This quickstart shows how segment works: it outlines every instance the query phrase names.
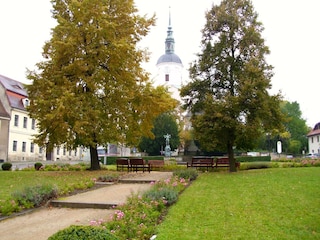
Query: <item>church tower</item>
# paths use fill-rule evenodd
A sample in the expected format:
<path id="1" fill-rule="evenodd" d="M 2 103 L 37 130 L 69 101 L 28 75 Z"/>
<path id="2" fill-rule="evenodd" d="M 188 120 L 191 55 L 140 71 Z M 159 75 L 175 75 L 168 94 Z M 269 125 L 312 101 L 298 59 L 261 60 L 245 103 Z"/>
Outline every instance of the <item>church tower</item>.
<path id="1" fill-rule="evenodd" d="M 183 65 L 181 60 L 178 55 L 174 54 L 175 42 L 173 36 L 173 32 L 171 24 L 171 13 L 169 10 L 169 24 L 167 32 L 167 36 L 165 40 L 165 52 L 158 60 L 156 64 L 157 70 L 157 75 L 155 85 L 165 85 L 169 87 L 169 91 L 171 92 L 173 97 L 179 100 L 180 96 L 179 92 L 182 84 L 183 69 Z"/>

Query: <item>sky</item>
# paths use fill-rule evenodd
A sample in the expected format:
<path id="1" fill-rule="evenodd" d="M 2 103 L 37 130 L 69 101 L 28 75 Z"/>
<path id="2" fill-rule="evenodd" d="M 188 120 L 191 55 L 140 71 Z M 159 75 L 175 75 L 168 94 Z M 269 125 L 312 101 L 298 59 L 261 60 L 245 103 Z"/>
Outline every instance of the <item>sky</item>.
<path id="1" fill-rule="evenodd" d="M 262 34 L 266 44 L 272 53 L 267 56 L 267 62 L 274 67 L 274 76 L 272 80 L 272 88 L 270 92 L 274 94 L 281 92 L 285 100 L 299 102 L 302 118 L 306 120 L 308 126 L 312 127 L 320 121 L 319 101 L 318 100 L 320 85 L 319 69 L 320 43 L 320 0 L 251 0 L 255 10 L 258 14 L 258 19 L 263 25 L 265 29 Z M 35 70 L 35 64 L 43 60 L 41 55 L 43 44 L 51 38 L 51 29 L 57 24 L 51 17 L 51 5 L 50 0 L 11 0 L 9 1 L 0 1 L 0 74 L 18 81 L 26 82 L 26 69 Z M 156 61 L 165 51 L 165 41 L 169 20 L 169 6 L 171 14 L 171 22 L 175 44 L 175 52 L 182 60 L 185 70 L 185 81 L 189 80 L 187 70 L 190 62 L 196 61 L 196 53 L 200 52 L 201 30 L 205 23 L 205 12 L 211 8 L 213 4 L 219 4 L 221 0 L 135 0 L 137 7 L 142 15 L 152 16 L 155 12 L 157 19 L 156 26 L 152 27 L 148 36 L 140 43 L 142 47 L 148 48 L 151 54 L 149 63 L 143 66 L 151 73 L 156 73 Z"/>

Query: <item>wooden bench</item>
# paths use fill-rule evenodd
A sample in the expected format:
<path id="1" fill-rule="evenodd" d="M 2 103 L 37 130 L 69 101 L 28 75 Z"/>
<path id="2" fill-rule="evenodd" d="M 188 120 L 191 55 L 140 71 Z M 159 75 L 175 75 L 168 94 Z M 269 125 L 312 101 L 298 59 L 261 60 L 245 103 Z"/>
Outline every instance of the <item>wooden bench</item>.
<path id="1" fill-rule="evenodd" d="M 221 158 L 217 158 L 215 162 L 215 166 L 216 168 L 221 167 L 230 167 L 230 165 L 229 158 L 225 157 Z M 240 166 L 240 162 L 236 162 L 236 166 L 239 170 Z"/>
<path id="2" fill-rule="evenodd" d="M 213 169 L 214 167 L 214 159 L 210 157 L 193 157 L 191 161 L 191 163 L 187 162 L 187 168 L 191 167 L 198 168 L 207 168 L 207 172 L 209 169 L 209 168 Z"/>
<path id="3" fill-rule="evenodd" d="M 128 173 L 130 169 L 129 159 L 125 158 L 119 158 L 117 159 L 116 160 L 117 170 L 118 172 L 121 168 L 121 171 L 125 169 L 127 169 Z"/>
<path id="4" fill-rule="evenodd" d="M 148 164 L 150 168 L 150 170 L 155 169 L 162 169 L 164 166 L 165 165 L 164 160 L 148 160 Z"/>
<path id="5" fill-rule="evenodd" d="M 132 171 L 136 171 L 137 173 L 137 171 L 142 169 L 143 173 L 146 169 L 147 170 L 150 172 L 150 168 L 149 164 L 148 164 L 141 158 L 132 158 L 129 160 L 130 166 L 130 170 Z"/>

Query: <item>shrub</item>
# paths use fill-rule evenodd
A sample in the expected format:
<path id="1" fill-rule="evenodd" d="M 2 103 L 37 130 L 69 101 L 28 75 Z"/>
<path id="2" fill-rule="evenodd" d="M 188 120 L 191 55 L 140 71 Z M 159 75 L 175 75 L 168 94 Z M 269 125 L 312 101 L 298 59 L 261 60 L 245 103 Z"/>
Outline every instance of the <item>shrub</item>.
<path id="1" fill-rule="evenodd" d="M 130 239 L 149 240 L 152 235 L 156 232 L 156 228 L 166 209 L 166 205 L 171 204 L 178 199 L 178 194 L 189 184 L 185 179 L 176 177 L 151 183 L 153 186 L 141 196 L 134 194 L 129 198 L 127 200 L 126 204 L 117 207 L 117 209 L 112 216 L 110 221 L 102 224 L 120 239 Z"/>
<path id="2" fill-rule="evenodd" d="M 19 212 L 21 210 L 19 206 L 16 202 L 17 201 L 11 200 L 8 200 L 4 201 L 0 201 L 0 211 L 1 215 L 5 216 L 9 216 L 10 215 L 14 212 Z"/>
<path id="3" fill-rule="evenodd" d="M 239 162 L 269 162 L 271 161 L 271 157 L 269 156 L 240 156 L 242 157 L 238 157 L 235 159 Z"/>
<path id="4" fill-rule="evenodd" d="M 36 162 L 34 165 L 35 169 L 38 170 L 44 165 L 40 162 Z"/>
<path id="5" fill-rule="evenodd" d="M 165 207 L 163 201 L 154 201 L 140 196 L 136 194 L 132 194 L 127 200 L 127 203 L 123 205 L 117 207 L 117 209 L 111 217 L 111 221 L 108 221 L 102 224 L 107 228 L 111 230 L 111 234 L 112 233 L 120 239 L 137 239 L 141 240 L 148 239 L 154 234 L 157 224 L 162 213 Z"/>
<path id="6" fill-rule="evenodd" d="M 87 239 L 94 240 L 117 240 L 117 239 L 114 235 L 110 234 L 108 230 L 100 227 L 88 226 L 74 226 L 74 225 L 59 231 L 53 235 L 48 238 L 48 240 L 67 240 L 71 239 L 84 240 L 89 240 Z"/>
<path id="7" fill-rule="evenodd" d="M 58 196 L 58 192 L 57 188 L 51 185 L 39 185 L 35 186 L 29 186 L 24 188 L 23 190 L 15 192 L 12 195 L 13 199 L 20 205 L 26 208 L 36 207 L 40 206 L 45 203 L 49 200 L 57 197 Z"/>
<path id="8" fill-rule="evenodd" d="M 177 176 L 178 178 L 189 179 L 190 181 L 194 180 L 198 177 L 198 173 L 196 169 L 190 168 L 186 168 L 188 169 L 184 169 L 176 170 L 173 172 L 173 176 Z"/>
<path id="9" fill-rule="evenodd" d="M 178 193 L 176 190 L 166 187 L 168 188 L 153 189 L 145 193 L 144 196 L 145 197 L 154 201 L 163 201 L 164 203 L 165 204 L 169 206 L 176 202 L 178 199 Z"/>
<path id="10" fill-rule="evenodd" d="M 11 170 L 12 166 L 12 164 L 8 162 L 4 162 L 6 163 L 3 163 L 1 167 L 3 168 L 1 169 L 7 171 Z"/>
<path id="11" fill-rule="evenodd" d="M 117 182 L 119 179 L 119 174 L 117 173 L 111 173 L 103 176 L 99 176 L 97 180 L 99 182 Z"/>
<path id="12" fill-rule="evenodd" d="M 258 169 L 271 168 L 273 164 L 274 163 L 264 162 L 251 162 L 247 163 L 243 163 L 240 165 L 240 169 L 243 170 Z"/>

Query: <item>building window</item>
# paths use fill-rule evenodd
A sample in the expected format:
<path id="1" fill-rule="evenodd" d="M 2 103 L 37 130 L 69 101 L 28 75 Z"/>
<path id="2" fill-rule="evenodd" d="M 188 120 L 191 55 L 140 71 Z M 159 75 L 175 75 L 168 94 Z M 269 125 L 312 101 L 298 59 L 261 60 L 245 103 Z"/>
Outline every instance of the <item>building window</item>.
<path id="1" fill-rule="evenodd" d="M 13 141 L 13 151 L 17 151 L 17 141 Z"/>
<path id="2" fill-rule="evenodd" d="M 165 74 L 165 81 L 169 81 L 169 74 Z"/>
<path id="3" fill-rule="evenodd" d="M 14 120 L 14 126 L 18 127 L 19 121 L 19 115 L 15 115 Z"/>
<path id="4" fill-rule="evenodd" d="M 30 152 L 33 153 L 34 151 L 34 143 L 31 143 L 30 148 Z"/>
<path id="5" fill-rule="evenodd" d="M 22 142 L 22 152 L 26 152 L 26 142 Z"/>
<path id="6" fill-rule="evenodd" d="M 317 136 L 317 142 L 319 142 L 319 136 Z"/>
<path id="7" fill-rule="evenodd" d="M 41 147 L 39 147 L 39 154 L 42 154 L 43 150 L 43 148 Z"/>
<path id="8" fill-rule="evenodd" d="M 32 129 L 35 130 L 35 119 L 32 119 L 31 126 Z"/>
<path id="9" fill-rule="evenodd" d="M 57 155 L 60 155 L 60 147 L 57 147 Z"/>
<path id="10" fill-rule="evenodd" d="M 311 137 L 311 141 L 313 144 L 313 137 Z"/>
<path id="11" fill-rule="evenodd" d="M 27 128 L 27 117 L 24 117 L 23 122 L 23 128 Z"/>
<path id="12" fill-rule="evenodd" d="M 77 156 L 77 149 L 75 149 L 74 156 Z"/>
<path id="13" fill-rule="evenodd" d="M 72 152 L 71 154 L 71 150 L 69 150 L 69 156 L 71 156 Z"/>
<path id="14" fill-rule="evenodd" d="M 63 154 L 65 157 L 66 153 L 66 148 L 64 146 L 63 150 Z"/>

